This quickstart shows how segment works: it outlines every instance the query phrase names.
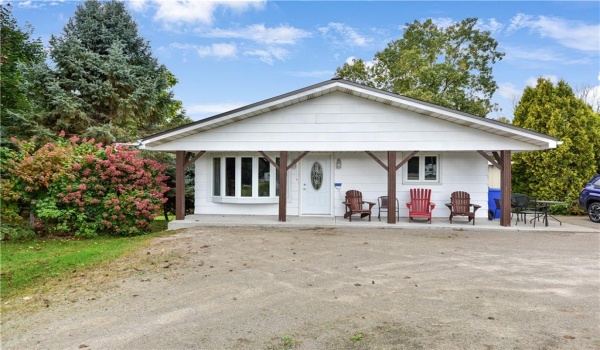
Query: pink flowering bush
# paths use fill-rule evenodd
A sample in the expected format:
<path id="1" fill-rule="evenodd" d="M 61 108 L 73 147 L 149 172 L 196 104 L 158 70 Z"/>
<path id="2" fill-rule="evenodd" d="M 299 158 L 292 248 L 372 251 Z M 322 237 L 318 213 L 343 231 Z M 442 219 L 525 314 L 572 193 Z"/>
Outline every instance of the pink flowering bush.
<path id="1" fill-rule="evenodd" d="M 149 232 L 151 223 L 166 200 L 164 194 L 169 190 L 165 183 L 167 179 L 163 172 L 164 167 L 155 161 L 141 158 L 138 151 L 115 145 L 104 146 L 91 140 L 79 140 L 76 136 L 68 140 L 61 137 L 56 143 L 47 144 L 34 151 L 31 146 L 33 141 L 22 142 L 13 140 L 20 154 L 9 161 L 9 175 L 2 183 L 1 194 L 5 201 L 21 201 L 29 204 L 35 216 L 50 233 L 90 237 L 103 234 L 120 235 L 135 235 Z"/>

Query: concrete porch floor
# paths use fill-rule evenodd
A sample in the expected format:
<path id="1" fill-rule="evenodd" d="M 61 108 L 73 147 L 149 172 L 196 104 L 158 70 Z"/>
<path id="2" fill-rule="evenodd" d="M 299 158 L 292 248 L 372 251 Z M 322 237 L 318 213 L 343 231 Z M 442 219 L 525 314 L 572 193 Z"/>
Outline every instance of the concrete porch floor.
<path id="1" fill-rule="evenodd" d="M 528 221 L 525 225 L 522 221 L 515 225 L 515 219 L 511 220 L 511 227 L 501 227 L 499 220 L 487 220 L 487 218 L 477 218 L 474 226 L 464 218 L 460 217 L 454 218 L 452 225 L 447 218 L 433 218 L 431 225 L 425 220 L 414 220 L 410 223 L 407 218 L 402 216 L 397 224 L 387 224 L 387 217 L 382 217 L 380 222 L 375 215 L 369 223 L 368 218 L 361 219 L 357 216 L 353 217 L 352 222 L 342 217 L 322 216 L 287 216 L 287 222 L 279 222 L 277 216 L 233 215 L 209 215 L 195 214 L 186 216 L 184 220 L 175 220 L 168 223 L 169 230 L 202 226 L 229 226 L 233 227 L 240 226 L 297 227 L 355 227 L 397 229 L 418 229 L 495 230 L 555 232 L 600 232 L 600 225 L 591 223 L 587 217 L 556 217 L 562 221 L 562 225 L 551 218 L 547 227 L 540 221 L 534 225 Z"/>

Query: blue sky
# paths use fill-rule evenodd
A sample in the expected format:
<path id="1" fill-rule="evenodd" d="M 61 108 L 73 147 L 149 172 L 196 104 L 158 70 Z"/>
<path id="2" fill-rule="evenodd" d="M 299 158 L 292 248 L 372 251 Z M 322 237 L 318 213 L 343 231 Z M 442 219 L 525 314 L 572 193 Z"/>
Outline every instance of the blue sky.
<path id="1" fill-rule="evenodd" d="M 479 28 L 491 31 L 506 58 L 494 65 L 493 73 L 499 87 L 493 98 L 503 109 L 488 116 L 495 118 L 502 116 L 512 119 L 513 107 L 525 87 L 534 83 L 542 75 L 553 80 L 563 79 L 576 91 L 591 89 L 592 103 L 600 101 L 600 1 L 543 2 L 539 1 L 451 1 L 435 2 L 384 1 L 378 2 L 356 1 L 209 1 L 140 0 L 126 2 L 129 10 L 138 25 L 139 34 L 150 43 L 155 57 L 180 80 L 174 90 L 176 98 L 182 101 L 189 117 L 196 120 L 333 78 L 337 67 L 353 57 L 371 60 L 376 52 L 384 49 L 388 42 L 401 38 L 405 23 L 431 18 L 439 25 L 447 25 L 472 16 L 479 19 Z M 27 21 L 34 27 L 34 37 L 40 37 L 46 46 L 51 35 L 59 35 L 80 1 L 13 1 L 13 14 L 22 27 Z"/>

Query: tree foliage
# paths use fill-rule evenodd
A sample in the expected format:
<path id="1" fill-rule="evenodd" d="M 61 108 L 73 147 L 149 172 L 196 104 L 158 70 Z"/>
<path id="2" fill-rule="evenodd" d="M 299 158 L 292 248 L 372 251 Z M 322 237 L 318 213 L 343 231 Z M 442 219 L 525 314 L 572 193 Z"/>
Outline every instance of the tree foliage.
<path id="1" fill-rule="evenodd" d="M 339 77 L 377 88 L 480 116 L 484 116 L 498 107 L 490 101 L 497 87 L 492 75 L 492 65 L 503 58 L 504 54 L 497 50 L 497 41 L 491 37 L 491 32 L 476 29 L 477 18 L 468 18 L 447 28 L 436 26 L 431 19 L 422 22 L 416 21 L 407 25 L 402 38 L 389 43 L 384 50 L 376 53 L 372 65 L 359 58 L 338 68 L 336 72 Z"/>
<path id="2" fill-rule="evenodd" d="M 33 107 L 32 102 L 28 97 L 24 87 L 25 77 L 22 72 L 24 67 L 43 62 L 45 55 L 40 39 L 32 39 L 32 27 L 20 28 L 17 22 L 12 15 L 10 4 L 0 5 L 0 84 L 1 88 L 0 109 L 0 118 L 2 125 L 0 132 L 2 145 L 8 143 L 11 136 L 30 136 L 38 127 L 35 122 L 28 117 Z"/>
<path id="3" fill-rule="evenodd" d="M 40 232 L 55 234 L 88 237 L 105 234 L 118 235 L 133 235 L 149 232 L 151 222 L 158 214 L 162 205 L 166 200 L 163 195 L 169 190 L 165 183 L 164 167 L 155 161 L 139 157 L 139 152 L 115 145 L 105 146 L 92 140 L 80 140 L 75 135 L 68 140 L 61 137 L 54 143 L 48 143 L 36 149 L 34 140 L 22 141 L 14 139 L 15 150 L 3 147 L 0 152 L 2 156 L 3 176 L 0 180 L 0 193 L 2 197 L 2 216 L 3 224 L 18 221 L 22 216 L 17 211 L 25 205 L 36 218 L 37 228 Z"/>
<path id="4" fill-rule="evenodd" d="M 513 191 L 527 194 L 539 198 L 567 201 L 576 209 L 578 195 L 582 185 L 592 177 L 600 168 L 600 115 L 593 112 L 589 105 L 577 98 L 567 83 L 561 80 L 555 87 L 549 80 L 539 78 L 535 88 L 527 87 L 515 110 L 513 122 L 514 125 L 556 137 L 562 144 L 555 149 L 515 154 L 513 158 L 512 179 Z"/>
<path id="5" fill-rule="evenodd" d="M 52 36 L 50 40 L 50 56 L 55 66 L 51 68 L 41 63 L 28 72 L 29 91 L 34 94 L 42 112 L 37 115 L 40 122 L 56 132 L 64 130 L 70 135 L 79 135 L 107 142 L 120 141 L 131 141 L 149 134 L 190 121 L 185 115 L 180 101 L 174 99 L 171 89 L 178 81 L 173 74 L 153 57 L 149 43 L 139 36 L 136 24 L 121 1 L 100 2 L 96 0 L 87 0 L 79 5 L 59 36 Z"/>

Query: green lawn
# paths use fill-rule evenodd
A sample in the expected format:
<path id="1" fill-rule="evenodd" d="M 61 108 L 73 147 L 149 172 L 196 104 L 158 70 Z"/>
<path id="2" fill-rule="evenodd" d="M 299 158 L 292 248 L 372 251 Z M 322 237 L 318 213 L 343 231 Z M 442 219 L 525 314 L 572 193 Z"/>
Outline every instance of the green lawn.
<path id="1" fill-rule="evenodd" d="M 160 232 L 138 237 L 101 237 L 83 240 L 75 239 L 56 239 L 36 240 L 24 242 L 2 242 L 0 248 L 0 291 L 3 299 L 19 295 L 29 288 L 40 285 L 49 280 L 73 272 L 73 270 L 82 271 L 118 258 L 131 251 L 141 247 L 152 238 L 162 234 L 162 229 L 167 228 L 163 217 L 163 222 L 157 221 L 155 230 Z"/>

